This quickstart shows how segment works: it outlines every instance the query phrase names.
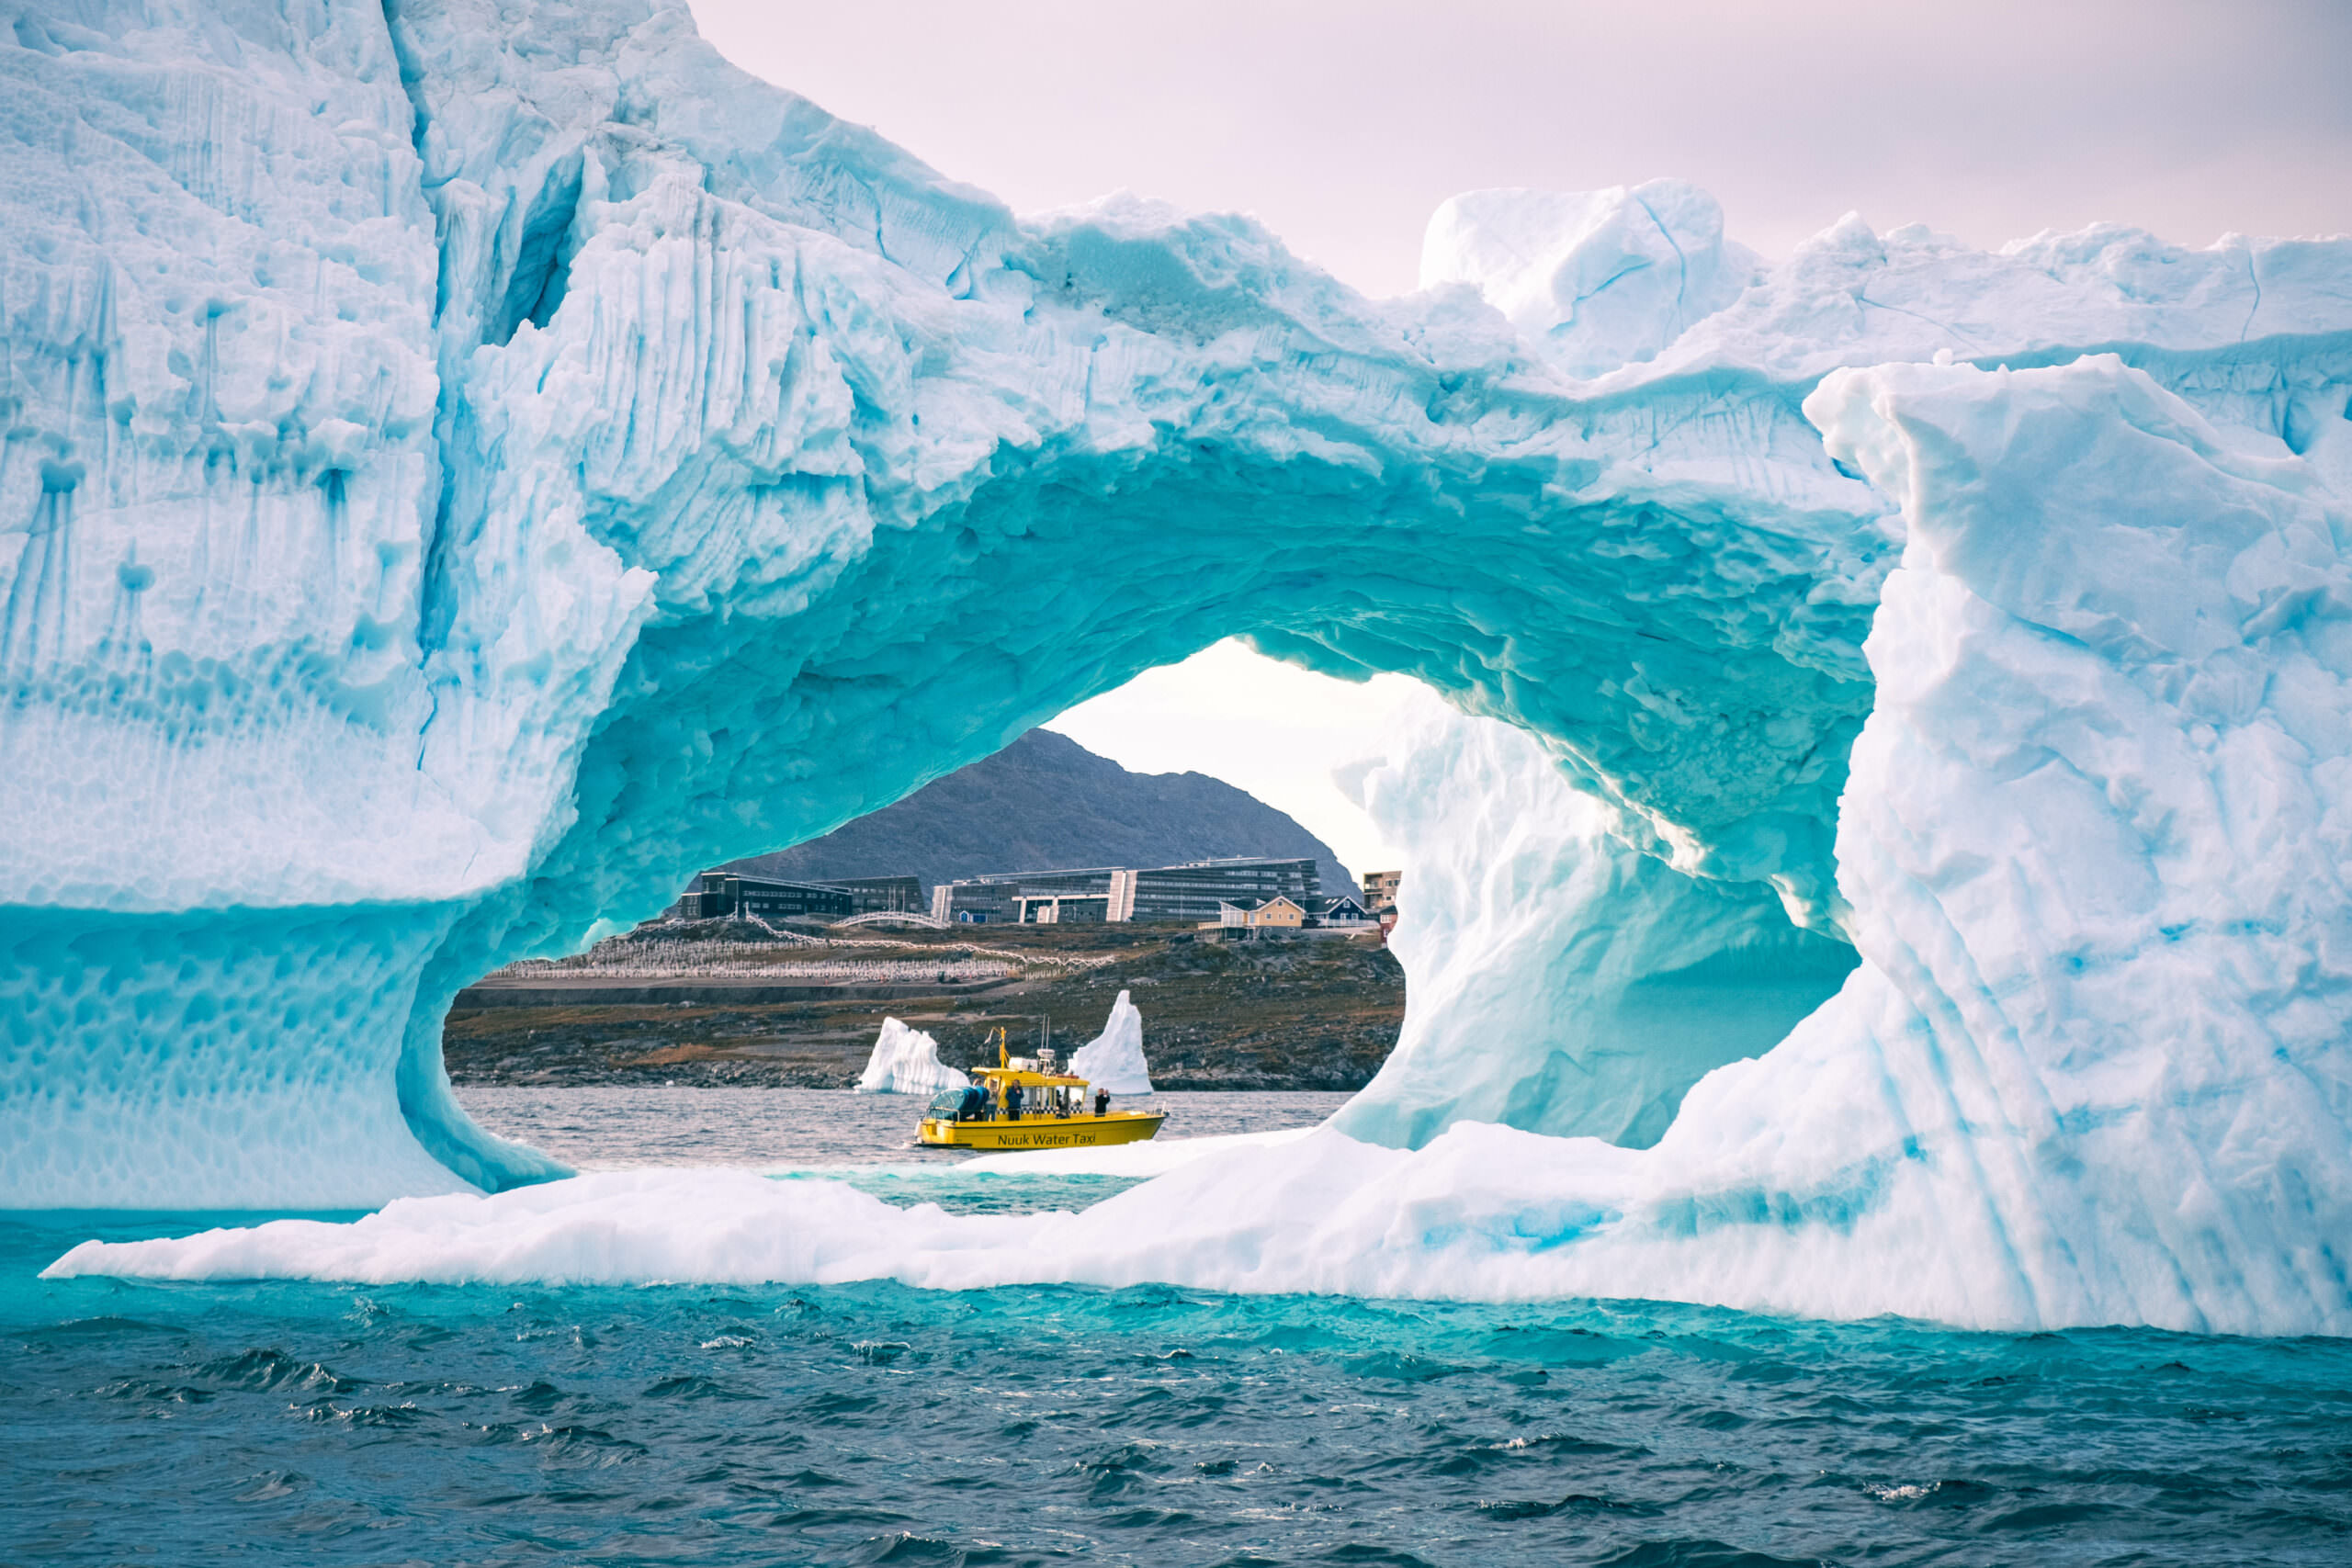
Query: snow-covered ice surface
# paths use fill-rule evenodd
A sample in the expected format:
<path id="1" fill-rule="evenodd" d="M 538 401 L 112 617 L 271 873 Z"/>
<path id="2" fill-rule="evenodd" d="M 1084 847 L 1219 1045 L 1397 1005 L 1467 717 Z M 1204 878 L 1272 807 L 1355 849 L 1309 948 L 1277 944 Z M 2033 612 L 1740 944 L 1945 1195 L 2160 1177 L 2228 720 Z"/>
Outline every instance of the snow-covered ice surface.
<path id="1" fill-rule="evenodd" d="M 936 1038 L 893 1017 L 885 1020 L 855 1090 L 866 1094 L 934 1095 L 945 1089 L 968 1088 L 970 1080 L 964 1073 L 940 1061 Z"/>
<path id="2" fill-rule="evenodd" d="M 404 1201 L 371 1221 L 76 1255 L 123 1271 L 723 1278 L 1163 1279 L 1260 1289 L 1642 1294 L 1833 1314 L 1899 1312 L 1985 1325 L 2117 1321 L 2265 1333 L 2352 1332 L 2352 1088 L 2346 897 L 2352 243 L 2230 238 L 2199 250 L 2108 227 L 1985 251 L 1849 218 L 1763 270 L 1690 186 L 1463 196 L 1432 222 L 1419 295 L 1365 301 L 1250 223 L 1124 198 L 1030 220 L 722 62 L 668 3 L 446 0 L 287 14 L 258 0 L 90 0 L 72 20 L 0 2 L 0 1201 L 26 1205 L 330 1206 L 548 1178 L 553 1163 L 475 1129 L 447 1092 L 437 1033 L 449 997 L 478 974 L 657 909 L 693 867 L 808 838 L 994 749 L 1037 720 L 1228 634 L 1327 673 L 1410 672 L 1470 717 L 1433 718 L 1367 787 L 1417 837 L 1399 945 L 1413 971 L 1406 1041 L 1374 1089 L 1317 1136 L 1192 1164 L 1074 1218 L 980 1224 L 788 1184 L 642 1176 Z"/>
<path id="3" fill-rule="evenodd" d="M 1710 194 L 1679 180 L 1655 180 L 1636 187 L 1582 193 L 1512 189 L 1469 192 L 1441 204 L 1426 232 L 1420 281 L 1424 288 L 1449 283 L 1471 284 L 1554 364 L 1573 376 L 1593 377 L 1651 359 L 1695 323 L 1728 307 L 1764 275 L 1757 256 L 1724 237 L 1721 208 Z"/>
<path id="4" fill-rule="evenodd" d="M 1153 1092 L 1143 1042 L 1142 1016 L 1131 1000 L 1129 991 L 1121 990 L 1100 1034 L 1072 1054 L 1069 1071 L 1086 1079 L 1091 1087 L 1119 1095 L 1148 1095 Z"/>

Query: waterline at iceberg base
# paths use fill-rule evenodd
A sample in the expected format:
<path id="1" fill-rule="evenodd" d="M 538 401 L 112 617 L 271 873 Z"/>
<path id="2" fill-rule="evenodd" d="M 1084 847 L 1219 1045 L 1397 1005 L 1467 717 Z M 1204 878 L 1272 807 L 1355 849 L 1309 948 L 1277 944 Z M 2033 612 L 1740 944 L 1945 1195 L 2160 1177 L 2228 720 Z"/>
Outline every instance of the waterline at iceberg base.
<path id="1" fill-rule="evenodd" d="M 1928 231 L 1839 223 L 1770 269 L 1724 237 L 1713 201 L 1673 181 L 1581 197 L 1478 192 L 1440 211 L 1414 297 L 1363 300 L 1247 222 L 1122 199 L 1028 220 L 719 61 L 673 6 L 444 3 L 288 22 L 266 6 L 107 7 L 70 34 L 27 17 L 0 56 L 14 103 L 1 173 L 11 429 L 0 484 L 0 797 L 19 832 L 0 844 L 0 1200 L 16 1206 L 289 1208 L 401 1201 L 360 1224 L 82 1248 L 63 1269 L 175 1277 L 1057 1280 L 1506 1298 L 1588 1293 L 2013 1328 L 2104 1322 L 2256 1334 L 2352 1333 L 2346 791 L 2352 670 L 2352 244 L 2235 240 L 2195 252 L 2109 228 L 1978 253 Z M 472 975 L 658 908 L 691 867 L 809 838 L 973 759 L 1074 703 L 1228 635 L 1329 674 L 1412 673 L 1449 702 L 1365 788 L 1408 842 L 1406 1037 L 1380 1079 L 1317 1136 L 1180 1170 L 1070 1219 L 873 1213 L 843 1195 L 705 1176 L 575 1181 L 467 1122 L 439 1073 L 438 1019 Z"/>

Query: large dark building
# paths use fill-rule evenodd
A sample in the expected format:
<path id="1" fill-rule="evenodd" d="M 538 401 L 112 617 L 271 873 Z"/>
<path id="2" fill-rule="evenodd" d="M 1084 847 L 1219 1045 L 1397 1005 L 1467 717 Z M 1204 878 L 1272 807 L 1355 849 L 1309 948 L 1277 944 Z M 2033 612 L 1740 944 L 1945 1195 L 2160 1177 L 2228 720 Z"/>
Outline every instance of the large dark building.
<path id="1" fill-rule="evenodd" d="M 758 918 L 765 920 L 798 917 L 835 919 L 870 913 L 921 913 L 925 906 L 919 879 L 911 875 L 808 882 L 747 876 L 720 870 L 703 873 L 668 913 L 670 919 L 684 919 Z"/>
<path id="2" fill-rule="evenodd" d="M 720 872 L 704 872 L 673 908 L 674 917 L 681 919 L 757 919 L 769 921 L 798 917 L 839 919 L 858 912 L 855 896 L 842 888 L 821 885 L 745 877 Z"/>
<path id="3" fill-rule="evenodd" d="M 1313 858 L 1228 857 L 1153 868 L 1101 867 L 1005 873 L 941 884 L 933 888 L 932 915 L 944 920 L 1010 922 L 1020 920 L 1208 921 L 1218 919 L 1220 904 L 1235 899 L 1287 897 L 1297 902 L 1320 897 L 1320 877 Z"/>
<path id="4" fill-rule="evenodd" d="M 857 913 L 922 913 L 927 906 L 919 878 L 912 875 L 895 876 L 858 878 L 826 878 L 813 885 L 837 888 L 851 894 Z"/>

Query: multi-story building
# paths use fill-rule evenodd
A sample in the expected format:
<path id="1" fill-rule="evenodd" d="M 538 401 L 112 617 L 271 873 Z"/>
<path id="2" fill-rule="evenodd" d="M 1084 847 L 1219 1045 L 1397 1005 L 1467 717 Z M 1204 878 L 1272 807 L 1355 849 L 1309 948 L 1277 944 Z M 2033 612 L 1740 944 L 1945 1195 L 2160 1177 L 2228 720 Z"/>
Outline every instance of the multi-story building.
<path id="1" fill-rule="evenodd" d="M 1015 918 L 1020 923 L 1103 923 L 1108 918 L 1108 895 L 1033 894 L 1024 892 L 1012 900 L 1016 909 Z"/>
<path id="2" fill-rule="evenodd" d="M 1319 897 L 1319 873 L 1313 858 L 1227 857 L 1152 868 L 1094 867 L 996 874 L 934 886 L 931 913 L 938 919 L 958 921 L 1012 921 L 1031 919 L 1042 909 L 1052 908 L 1056 919 L 1099 919 L 1114 922 L 1165 920 L 1198 921 L 1217 919 L 1221 903 L 1234 899 L 1286 897 L 1304 908 L 1306 901 Z M 1102 899 L 1102 914 L 1070 908 L 1074 900 Z"/>
<path id="3" fill-rule="evenodd" d="M 1363 903 L 1368 910 L 1374 912 L 1396 904 L 1401 875 L 1401 870 L 1365 873 L 1363 877 Z"/>
<path id="4" fill-rule="evenodd" d="M 920 913 L 926 908 L 920 879 L 913 875 L 858 878 L 825 878 L 816 885 L 837 888 L 852 895 L 857 914 L 880 913 Z"/>
<path id="5" fill-rule="evenodd" d="M 938 920 L 968 923 L 1005 923 L 1018 920 L 1022 886 L 1017 883 L 995 883 L 972 880 L 933 885 L 930 914 Z"/>
<path id="6" fill-rule="evenodd" d="M 703 873 L 668 912 L 669 919 L 689 919 L 755 917 L 764 919 L 802 917 L 834 919 L 875 912 L 920 912 L 924 906 L 920 880 L 911 875 L 808 882 L 741 875 L 721 870 Z"/>
<path id="7" fill-rule="evenodd" d="M 841 888 L 823 885 L 748 877 L 716 871 L 704 873 L 673 908 L 673 918 L 684 919 L 739 919 L 752 918 L 773 920 L 806 916 L 836 920 L 857 912 L 854 895 Z"/>

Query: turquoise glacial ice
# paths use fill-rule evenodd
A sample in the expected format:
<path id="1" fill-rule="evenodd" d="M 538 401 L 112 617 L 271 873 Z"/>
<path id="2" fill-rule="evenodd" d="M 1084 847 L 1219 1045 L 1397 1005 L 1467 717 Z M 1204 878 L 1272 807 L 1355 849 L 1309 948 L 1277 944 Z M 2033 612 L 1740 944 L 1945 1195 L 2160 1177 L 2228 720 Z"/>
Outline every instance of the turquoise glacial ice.
<path id="1" fill-rule="evenodd" d="M 1446 700 L 1366 787 L 1409 838 L 1407 1038 L 1330 1133 L 1250 1156 L 1283 1174 L 1177 1172 L 1066 1241 L 911 1277 L 1183 1278 L 1245 1288 L 1656 1295 L 1837 1314 L 1894 1311 L 1973 1323 L 2142 1322 L 2260 1332 L 2352 1331 L 2346 791 L 2352 613 L 2343 553 L 2352 473 L 2352 243 L 2230 238 L 2199 251 L 2109 227 L 1980 252 L 1917 226 L 1882 234 L 1849 217 L 1771 267 L 1727 239 L 1713 199 L 1671 180 L 1600 193 L 1470 192 L 1433 219 L 1416 295 L 1365 300 L 1248 221 L 1123 198 L 1028 219 L 719 60 L 676 5 L 613 0 L 304 5 L 0 5 L 0 1201 L 21 1206 L 337 1207 L 515 1187 L 561 1173 L 472 1127 L 447 1093 L 437 1031 L 455 989 L 498 962 L 572 950 L 595 922 L 651 914 L 694 866 L 812 837 L 988 752 L 1065 707 L 1228 635 L 1329 674 L 1411 673 Z"/>

